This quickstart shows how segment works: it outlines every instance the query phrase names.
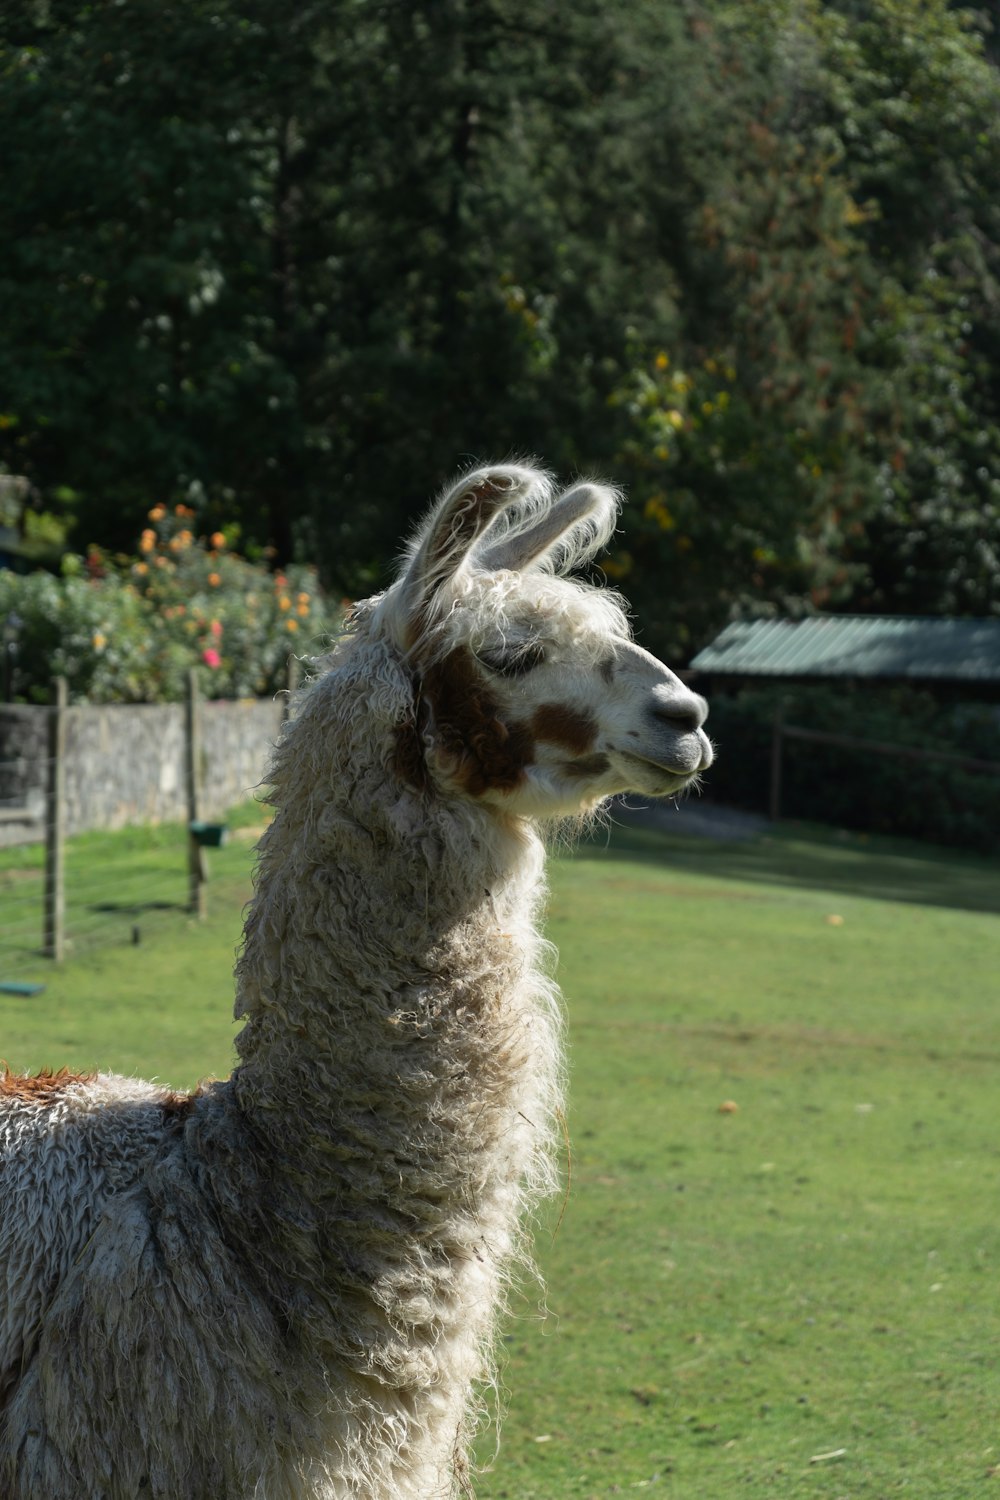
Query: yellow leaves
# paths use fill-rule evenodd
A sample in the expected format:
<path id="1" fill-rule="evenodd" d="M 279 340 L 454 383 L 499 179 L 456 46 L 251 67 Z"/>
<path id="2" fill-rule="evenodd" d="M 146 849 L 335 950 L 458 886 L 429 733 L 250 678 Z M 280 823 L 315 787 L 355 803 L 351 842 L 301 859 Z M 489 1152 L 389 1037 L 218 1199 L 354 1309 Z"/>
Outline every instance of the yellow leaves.
<path id="1" fill-rule="evenodd" d="M 669 531 L 675 529 L 677 524 L 676 520 L 667 507 L 662 496 L 658 494 L 651 497 L 644 506 L 644 515 L 646 519 L 655 521 L 662 531 Z"/>
<path id="2" fill-rule="evenodd" d="M 633 557 L 625 550 L 614 557 L 605 558 L 602 562 L 602 570 L 609 579 L 616 580 L 625 578 L 631 572 L 633 565 Z"/>

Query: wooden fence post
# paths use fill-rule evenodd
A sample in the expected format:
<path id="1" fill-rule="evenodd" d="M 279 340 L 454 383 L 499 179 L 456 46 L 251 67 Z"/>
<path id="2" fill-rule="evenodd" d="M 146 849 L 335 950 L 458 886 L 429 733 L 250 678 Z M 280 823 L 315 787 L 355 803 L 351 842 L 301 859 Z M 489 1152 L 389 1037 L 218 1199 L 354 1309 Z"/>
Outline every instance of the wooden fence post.
<path id="1" fill-rule="evenodd" d="M 292 704 L 301 680 L 301 661 L 296 655 L 292 654 L 288 657 L 287 670 L 287 692 L 285 697 L 282 718 L 287 721 L 291 713 Z"/>
<path id="2" fill-rule="evenodd" d="M 65 778 L 66 712 L 68 701 L 67 679 L 58 676 L 54 681 L 55 699 L 48 718 L 45 832 L 45 856 L 43 950 L 44 956 L 58 962 L 63 962 L 65 943 L 65 885 L 64 866 L 65 844 Z"/>
<path id="3" fill-rule="evenodd" d="M 782 782 L 782 762 L 784 719 L 784 702 L 779 698 L 774 711 L 772 738 L 769 813 L 770 821 L 777 822 L 780 818 Z"/>
<path id="4" fill-rule="evenodd" d="M 207 871 L 203 848 L 191 830 L 191 825 L 199 821 L 199 772 L 201 752 L 198 684 L 196 668 L 188 671 L 185 711 L 185 769 L 188 821 L 188 908 L 200 919 L 204 919 L 206 912 L 206 887 Z"/>

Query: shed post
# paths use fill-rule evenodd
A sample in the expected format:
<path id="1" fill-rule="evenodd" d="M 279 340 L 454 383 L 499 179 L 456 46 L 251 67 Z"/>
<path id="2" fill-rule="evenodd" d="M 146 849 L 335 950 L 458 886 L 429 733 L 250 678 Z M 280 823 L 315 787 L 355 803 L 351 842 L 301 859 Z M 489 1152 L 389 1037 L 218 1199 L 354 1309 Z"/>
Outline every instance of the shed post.
<path id="1" fill-rule="evenodd" d="M 775 706 L 772 733 L 769 814 L 771 821 L 776 822 L 780 819 L 781 807 L 784 716 L 784 699 L 779 699 Z"/>

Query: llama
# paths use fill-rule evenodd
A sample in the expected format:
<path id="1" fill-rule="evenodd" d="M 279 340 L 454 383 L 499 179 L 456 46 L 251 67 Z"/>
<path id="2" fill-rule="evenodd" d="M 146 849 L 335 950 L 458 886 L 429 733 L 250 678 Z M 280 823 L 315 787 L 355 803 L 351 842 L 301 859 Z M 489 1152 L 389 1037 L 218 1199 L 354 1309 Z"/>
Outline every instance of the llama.
<path id="1" fill-rule="evenodd" d="M 512 1277 L 530 1263 L 526 1223 L 555 1182 L 562 1075 L 559 1002 L 537 921 L 543 889 L 543 825 L 590 812 L 616 792 L 671 797 L 711 762 L 703 701 L 632 640 L 619 600 L 566 575 L 608 541 L 617 515 L 615 492 L 583 481 L 559 495 L 544 472 L 514 464 L 475 469 L 447 489 L 419 531 L 391 588 L 360 605 L 283 731 L 269 779 L 276 815 L 260 843 L 256 887 L 237 964 L 238 1063 L 231 1077 L 186 1095 L 120 1076 L 0 1073 L 0 1487 L 3 1500 L 431 1500 L 470 1492 L 468 1445 L 494 1374 L 493 1339 Z"/>

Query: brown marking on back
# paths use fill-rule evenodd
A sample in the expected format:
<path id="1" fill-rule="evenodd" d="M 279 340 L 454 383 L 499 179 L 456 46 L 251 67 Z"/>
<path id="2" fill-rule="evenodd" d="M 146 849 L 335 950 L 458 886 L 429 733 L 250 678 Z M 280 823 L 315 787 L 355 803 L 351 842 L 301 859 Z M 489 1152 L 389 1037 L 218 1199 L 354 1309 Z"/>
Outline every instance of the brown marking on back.
<path id="1" fill-rule="evenodd" d="M 591 748 L 598 733 L 598 722 L 588 713 L 564 704 L 544 704 L 534 711 L 530 726 L 534 737 L 538 740 L 554 744 L 576 755 L 582 755 Z"/>
<path id="2" fill-rule="evenodd" d="M 534 738 L 526 726 L 505 722 L 470 652 L 460 646 L 425 671 L 421 689 L 433 716 L 435 746 L 454 763 L 454 775 L 463 789 L 474 797 L 489 790 L 510 791 L 524 780 L 525 769 L 534 759 Z"/>
<path id="3" fill-rule="evenodd" d="M 93 1082 L 97 1073 L 74 1073 L 64 1067 L 55 1072 L 47 1068 L 36 1075 L 21 1075 L 12 1073 L 6 1064 L 2 1064 L 3 1071 L 0 1075 L 0 1097 L 13 1098 L 45 1108 L 52 1105 L 56 1096 L 75 1084 Z"/>
<path id="4" fill-rule="evenodd" d="M 170 1090 L 158 1102 L 160 1109 L 164 1116 L 166 1124 L 174 1126 L 182 1126 L 192 1111 L 198 1093 L 187 1093 Z"/>

